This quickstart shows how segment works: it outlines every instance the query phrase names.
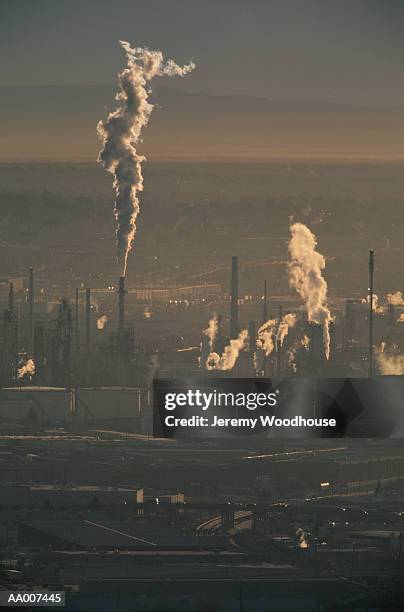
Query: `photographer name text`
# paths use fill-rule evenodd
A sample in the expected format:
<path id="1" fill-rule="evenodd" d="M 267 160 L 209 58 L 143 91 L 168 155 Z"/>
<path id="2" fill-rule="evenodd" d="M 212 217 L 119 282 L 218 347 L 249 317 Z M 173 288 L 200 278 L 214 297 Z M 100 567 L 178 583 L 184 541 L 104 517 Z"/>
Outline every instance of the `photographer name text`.
<path id="1" fill-rule="evenodd" d="M 288 418 L 277 418 L 273 415 L 262 415 L 259 417 L 242 418 L 235 417 L 223 418 L 215 415 L 212 419 L 208 417 L 196 415 L 187 418 L 176 417 L 173 415 L 167 415 L 164 420 L 167 427 L 196 428 L 203 427 L 226 428 L 230 427 L 255 429 L 257 427 L 297 427 L 310 428 L 317 427 L 321 428 L 328 427 L 336 427 L 337 424 L 335 419 L 319 418 L 306 418 L 298 415 Z"/>

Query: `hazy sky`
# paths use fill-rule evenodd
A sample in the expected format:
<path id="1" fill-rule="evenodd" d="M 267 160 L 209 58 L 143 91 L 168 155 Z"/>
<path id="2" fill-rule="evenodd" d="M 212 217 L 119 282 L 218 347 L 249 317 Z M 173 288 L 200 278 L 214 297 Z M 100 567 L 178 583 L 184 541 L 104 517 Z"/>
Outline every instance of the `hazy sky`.
<path id="1" fill-rule="evenodd" d="M 181 82 L 173 80 L 170 85 L 194 91 L 224 94 L 249 94 L 277 99 L 305 100 L 323 100 L 361 104 L 404 105 L 404 0 L 143 0 L 36 0 L 0 0 L 0 85 L 83 84 L 114 84 L 118 70 L 123 67 L 124 57 L 117 43 L 118 39 L 127 39 L 133 44 L 158 48 L 181 63 L 193 57 L 198 69 Z"/>

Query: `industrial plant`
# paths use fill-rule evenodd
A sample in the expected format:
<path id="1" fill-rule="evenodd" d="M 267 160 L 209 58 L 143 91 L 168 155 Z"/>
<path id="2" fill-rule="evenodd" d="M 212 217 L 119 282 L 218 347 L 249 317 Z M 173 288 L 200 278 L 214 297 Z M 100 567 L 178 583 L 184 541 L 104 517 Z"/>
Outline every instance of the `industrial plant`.
<path id="1" fill-rule="evenodd" d="M 153 437 L 153 380 L 159 377 L 229 377 L 254 379 L 323 377 L 382 378 L 401 346 L 403 306 L 398 292 L 378 301 L 372 291 L 374 252 L 369 253 L 369 295 L 361 299 L 327 300 L 323 288 L 313 310 L 308 309 L 303 288 L 297 295 L 272 295 L 266 279 L 253 295 L 244 293 L 240 259 L 235 255 L 229 261 L 227 286 L 212 284 L 164 287 L 131 287 L 123 276 L 105 287 L 78 286 L 71 295 L 56 296 L 31 266 L 25 277 L 3 279 L 2 385 L 0 391 L 0 529 L 2 552 L 0 579 L 3 588 L 65 590 L 68 609 L 98 609 L 102 600 L 105 609 L 155 609 L 224 610 L 231 600 L 244 610 L 267 610 L 268 603 L 310 610 L 331 606 L 337 594 L 343 605 L 393 605 L 402 599 L 402 544 L 404 449 L 400 439 L 385 441 L 362 439 L 305 440 L 232 438 L 197 442 Z M 217 593 L 208 593 L 203 585 L 213 579 L 218 585 Z M 297 580 L 300 589 L 294 597 L 288 589 Z M 313 322 L 322 308 L 330 314 Z"/>
<path id="2" fill-rule="evenodd" d="M 221 259 L 216 274 L 188 274 L 190 280 L 167 281 L 167 272 L 141 281 L 132 275 L 80 275 L 71 271 L 48 277 L 41 266 L 19 266 L 20 274 L 0 279 L 0 297 L 2 314 L 0 392 L 0 589 L 20 591 L 65 591 L 67 610 L 187 610 L 191 611 L 347 609 L 369 607 L 397 610 L 403 602 L 404 462 L 401 379 L 404 371 L 404 298 L 397 285 L 375 295 L 383 277 L 382 263 L 373 249 L 362 252 L 361 286 L 335 291 L 327 268 L 331 258 L 320 254 L 322 243 L 305 223 L 292 223 L 275 257 L 276 274 L 271 266 L 251 277 L 251 260 L 244 247 Z M 353 381 L 347 394 L 344 383 L 340 394 L 347 426 L 330 438 L 302 435 L 290 437 L 281 429 L 256 436 L 165 438 L 154 432 L 155 380 L 195 380 L 246 379 L 261 385 L 275 380 L 291 391 L 295 409 L 313 380 Z M 365 401 L 355 390 L 355 380 L 379 385 L 368 389 Z"/>
<path id="3" fill-rule="evenodd" d="M 310 376 L 329 377 L 361 377 L 402 374 L 404 360 L 401 351 L 404 341 L 404 300 L 400 291 L 387 295 L 383 304 L 372 290 L 363 298 L 334 298 L 335 305 L 326 308 L 327 318 L 322 322 L 311 305 L 318 297 L 314 291 L 309 295 L 310 310 L 297 295 L 271 296 L 266 279 L 253 295 L 239 291 L 238 256 L 232 256 L 228 286 L 211 284 L 177 287 L 125 287 L 125 277 L 119 277 L 117 284 L 104 287 L 77 287 L 72 295 L 56 297 L 52 291 L 43 289 L 44 279 L 36 282 L 34 269 L 30 267 L 26 277 L 3 279 L 2 290 L 1 385 L 5 387 L 20 389 L 26 386 L 76 388 L 122 387 L 149 388 L 156 372 L 179 376 L 186 373 L 213 375 L 216 369 L 236 377 Z M 369 255 L 370 272 L 369 285 L 373 282 L 373 250 Z"/>
<path id="4" fill-rule="evenodd" d="M 30 2 L 13 0 L 4 13 L 0 108 L 4 123 L 0 143 L 0 609 L 9 591 L 14 595 L 59 594 L 64 609 L 79 612 L 344 612 L 404 610 L 404 331 L 403 237 L 404 173 L 401 136 L 404 123 L 400 86 L 403 13 L 395 2 L 385 10 L 370 3 L 306 2 L 302 12 L 295 2 L 186 2 L 43 2 L 33 10 Z"/>

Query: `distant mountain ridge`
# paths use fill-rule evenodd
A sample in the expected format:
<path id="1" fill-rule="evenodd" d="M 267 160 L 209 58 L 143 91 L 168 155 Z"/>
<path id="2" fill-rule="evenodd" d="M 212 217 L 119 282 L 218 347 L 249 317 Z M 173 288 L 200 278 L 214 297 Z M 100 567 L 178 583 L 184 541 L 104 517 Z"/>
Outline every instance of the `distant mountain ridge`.
<path id="1" fill-rule="evenodd" d="M 156 105 L 148 127 L 144 131 L 142 149 L 148 157 L 181 159 L 198 158 L 263 159 L 276 157 L 373 158 L 404 158 L 404 108 L 392 106 L 357 106 L 329 102 L 281 101 L 242 95 L 215 95 L 186 92 L 175 88 L 156 88 L 151 98 Z M 114 106 L 115 86 L 64 86 L 4 87 L 0 89 L 0 112 L 3 119 L 0 135 L 0 161 L 21 160 L 90 160 L 96 158 L 99 147 L 95 126 Z"/>

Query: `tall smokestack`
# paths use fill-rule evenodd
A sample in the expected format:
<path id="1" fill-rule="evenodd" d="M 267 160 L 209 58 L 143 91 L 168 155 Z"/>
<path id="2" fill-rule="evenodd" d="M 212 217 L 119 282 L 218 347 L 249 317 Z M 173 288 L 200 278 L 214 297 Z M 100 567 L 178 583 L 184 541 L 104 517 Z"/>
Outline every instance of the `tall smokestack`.
<path id="1" fill-rule="evenodd" d="M 394 340 L 395 323 L 397 318 L 395 306 L 391 301 L 388 305 L 388 330 L 389 328 L 388 336 L 389 344 L 392 344 Z"/>
<path id="2" fill-rule="evenodd" d="M 11 281 L 9 284 L 8 307 L 8 309 L 11 315 L 14 315 L 14 295 L 13 284 Z"/>
<path id="3" fill-rule="evenodd" d="M 29 267 L 29 293 L 28 297 L 29 305 L 29 347 L 32 353 L 34 346 L 34 282 L 33 267 Z"/>
<path id="4" fill-rule="evenodd" d="M 80 289 L 76 288 L 75 293 L 75 345 L 76 351 L 78 350 L 79 342 L 79 290 Z"/>
<path id="5" fill-rule="evenodd" d="M 3 329 L 2 360 L 2 365 L 4 365 L 7 384 L 11 384 L 15 379 L 17 371 L 17 354 L 18 350 L 17 345 L 17 327 L 14 318 L 7 308 L 3 313 Z"/>
<path id="6" fill-rule="evenodd" d="M 276 366 L 277 376 L 279 377 L 281 373 L 281 369 L 282 365 L 281 361 L 281 357 L 282 347 L 281 342 L 277 337 L 276 342 Z M 283 314 L 283 309 L 281 305 L 279 307 L 279 322 L 283 321 L 282 320 Z"/>
<path id="7" fill-rule="evenodd" d="M 8 307 L 10 322 L 12 329 L 13 333 L 13 337 L 15 349 L 15 356 L 18 352 L 18 328 L 17 319 L 15 311 L 14 293 L 13 284 L 11 281 L 9 284 Z M 15 361 L 15 367 L 17 367 L 17 358 Z"/>
<path id="8" fill-rule="evenodd" d="M 369 377 L 373 377 L 373 304 L 374 286 L 373 288 L 374 280 L 374 251 L 372 248 L 369 252 Z"/>
<path id="9" fill-rule="evenodd" d="M 350 345 L 354 335 L 354 327 L 353 304 L 353 300 L 347 299 L 346 303 L 345 316 L 345 323 L 343 331 L 344 331 L 344 343 L 346 347 Z"/>
<path id="10" fill-rule="evenodd" d="M 230 337 L 233 339 L 237 338 L 239 332 L 238 311 L 238 260 L 237 256 L 232 256 L 231 279 L 231 301 L 230 324 Z"/>
<path id="11" fill-rule="evenodd" d="M 266 323 L 266 322 L 268 319 L 267 297 L 267 282 L 268 281 L 264 280 L 264 288 L 263 303 L 263 307 L 262 324 Z"/>
<path id="12" fill-rule="evenodd" d="M 119 324 L 118 328 L 120 345 L 122 344 L 124 332 L 125 316 L 125 277 L 120 275 L 119 282 L 119 289 L 118 293 L 119 305 Z"/>
<path id="13" fill-rule="evenodd" d="M 90 288 L 86 288 L 86 292 L 85 311 L 86 314 L 85 319 L 85 341 L 87 350 L 89 349 L 90 343 L 90 328 L 91 318 L 90 320 L 91 312 L 91 290 Z"/>
<path id="14" fill-rule="evenodd" d="M 248 326 L 248 336 L 249 350 L 252 357 L 253 357 L 256 351 L 256 329 L 255 322 L 253 321 L 249 321 Z"/>

